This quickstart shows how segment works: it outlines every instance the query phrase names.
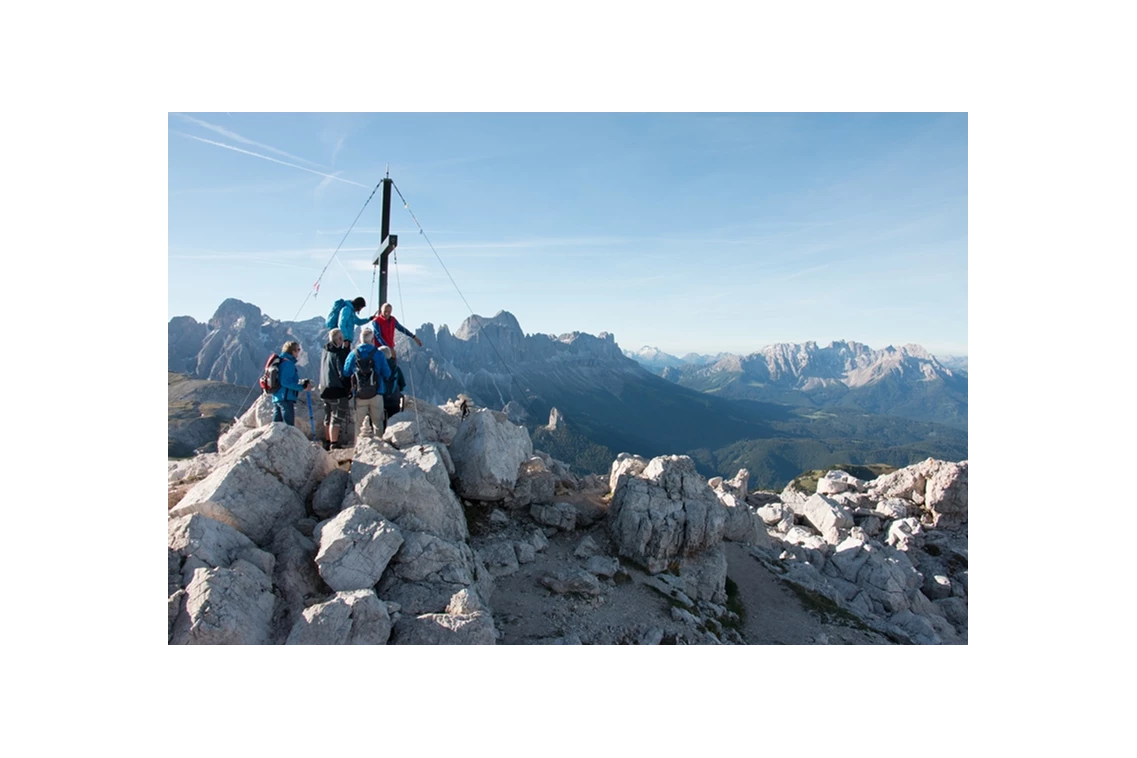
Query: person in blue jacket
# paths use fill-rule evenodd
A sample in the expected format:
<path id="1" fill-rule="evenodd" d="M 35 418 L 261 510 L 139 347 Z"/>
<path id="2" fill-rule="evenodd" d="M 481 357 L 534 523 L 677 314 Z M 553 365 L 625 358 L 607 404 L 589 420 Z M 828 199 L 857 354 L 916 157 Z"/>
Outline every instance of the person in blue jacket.
<path id="1" fill-rule="evenodd" d="M 301 347 L 298 341 L 288 341 L 283 345 L 279 367 L 280 388 L 273 393 L 273 422 L 281 421 L 294 427 L 294 409 L 295 403 L 301 391 L 308 389 L 310 383 L 308 379 L 300 380 L 296 363 L 301 351 Z"/>
<path id="2" fill-rule="evenodd" d="M 356 327 L 371 322 L 371 317 L 360 317 L 356 315 L 366 307 L 366 300 L 362 297 L 357 297 L 343 306 L 340 311 L 338 322 L 338 326 L 342 333 L 346 344 L 350 347 Z"/>
<path id="3" fill-rule="evenodd" d="M 344 364 L 344 378 L 350 377 L 355 404 L 356 437 L 362 437 L 364 419 L 369 417 L 373 433 L 377 435 L 383 433 L 385 420 L 383 400 L 386 387 L 392 376 L 387 357 L 390 349 L 385 346 L 377 348 L 372 344 L 374 329 L 370 326 L 362 328 L 360 344 L 351 351 Z M 359 370 L 361 359 L 372 369 L 366 373 Z"/>

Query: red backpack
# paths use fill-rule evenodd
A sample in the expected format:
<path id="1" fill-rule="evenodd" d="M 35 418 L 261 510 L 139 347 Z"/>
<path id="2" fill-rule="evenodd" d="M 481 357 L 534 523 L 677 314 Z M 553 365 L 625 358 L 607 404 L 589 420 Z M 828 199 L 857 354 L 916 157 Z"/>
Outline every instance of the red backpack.
<path id="1" fill-rule="evenodd" d="M 281 361 L 281 357 L 278 353 L 273 353 L 266 362 L 262 376 L 259 381 L 259 385 L 265 393 L 271 394 L 280 389 L 281 385 L 280 380 L 280 373 L 279 366 Z"/>

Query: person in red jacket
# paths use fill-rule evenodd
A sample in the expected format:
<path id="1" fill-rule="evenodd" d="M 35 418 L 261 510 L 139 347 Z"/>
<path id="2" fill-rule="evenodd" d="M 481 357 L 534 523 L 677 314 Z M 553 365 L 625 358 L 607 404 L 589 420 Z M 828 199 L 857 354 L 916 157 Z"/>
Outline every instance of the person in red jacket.
<path id="1" fill-rule="evenodd" d="M 375 326 L 375 339 L 373 343 L 376 347 L 384 345 L 390 348 L 393 359 L 397 359 L 395 353 L 395 330 L 399 331 L 411 338 L 421 347 L 422 343 L 416 335 L 398 323 L 392 314 L 393 308 L 392 303 L 385 303 L 373 319 Z"/>

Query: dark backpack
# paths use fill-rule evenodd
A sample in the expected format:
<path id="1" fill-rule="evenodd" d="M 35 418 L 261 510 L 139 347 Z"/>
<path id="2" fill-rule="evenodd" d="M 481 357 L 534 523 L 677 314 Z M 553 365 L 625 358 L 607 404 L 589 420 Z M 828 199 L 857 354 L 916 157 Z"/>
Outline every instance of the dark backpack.
<path id="1" fill-rule="evenodd" d="M 384 392 L 385 398 L 393 398 L 397 401 L 406 385 L 405 380 L 400 367 L 396 365 L 392 367 L 392 375 Z"/>
<path id="2" fill-rule="evenodd" d="M 373 355 L 365 357 L 357 351 L 353 375 L 353 383 L 355 387 L 355 397 L 362 399 L 374 398 L 379 392 L 378 381 Z"/>
<path id="3" fill-rule="evenodd" d="M 337 299 L 334 303 L 326 321 L 326 328 L 331 329 L 337 327 L 340 313 L 343 307 L 349 304 L 349 301 L 342 299 Z"/>
<path id="4" fill-rule="evenodd" d="M 265 393 L 272 394 L 281 388 L 279 367 L 282 359 L 279 354 L 273 353 L 266 362 L 262 376 L 259 381 L 260 386 Z"/>

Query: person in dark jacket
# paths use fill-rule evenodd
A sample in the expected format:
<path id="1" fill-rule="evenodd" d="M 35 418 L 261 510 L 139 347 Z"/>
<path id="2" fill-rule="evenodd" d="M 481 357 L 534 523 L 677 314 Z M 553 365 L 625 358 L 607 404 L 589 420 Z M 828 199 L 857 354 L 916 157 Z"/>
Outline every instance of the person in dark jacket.
<path id="1" fill-rule="evenodd" d="M 321 397 L 324 403 L 325 449 L 340 449 L 345 446 L 339 443 L 340 433 L 346 431 L 351 413 L 350 406 L 350 384 L 344 373 L 344 363 L 351 350 L 344 340 L 342 331 L 337 327 L 329 331 L 329 341 L 325 346 L 322 354 L 320 373 Z"/>
<path id="2" fill-rule="evenodd" d="M 295 402 L 301 391 L 308 389 L 310 383 L 308 379 L 300 380 L 296 363 L 301 351 L 301 347 L 298 341 L 289 341 L 283 344 L 279 369 L 280 388 L 273 393 L 273 422 L 281 421 L 294 427 L 294 410 Z"/>
<path id="3" fill-rule="evenodd" d="M 384 428 L 384 416 L 383 393 L 391 376 L 390 368 L 385 356 L 371 343 L 374 333 L 372 327 L 366 326 L 361 331 L 361 342 L 348 356 L 344 365 L 344 376 L 351 378 L 355 407 L 356 435 L 362 436 L 364 419 L 369 418 L 373 434 L 380 434 Z M 373 367 L 373 384 L 365 385 L 361 383 L 360 362 L 370 362 Z"/>
<path id="4" fill-rule="evenodd" d="M 402 392 L 406 386 L 406 382 L 403 373 L 393 356 L 387 359 L 392 372 L 391 378 L 387 383 L 387 388 L 384 394 L 384 409 L 385 413 L 384 430 L 388 419 L 402 410 Z"/>
<path id="5" fill-rule="evenodd" d="M 345 342 L 350 348 L 356 327 L 369 323 L 371 319 L 367 317 L 360 317 L 356 315 L 366 307 L 366 300 L 362 297 L 358 297 L 341 307 L 338 322 L 338 327 L 341 331 Z"/>

